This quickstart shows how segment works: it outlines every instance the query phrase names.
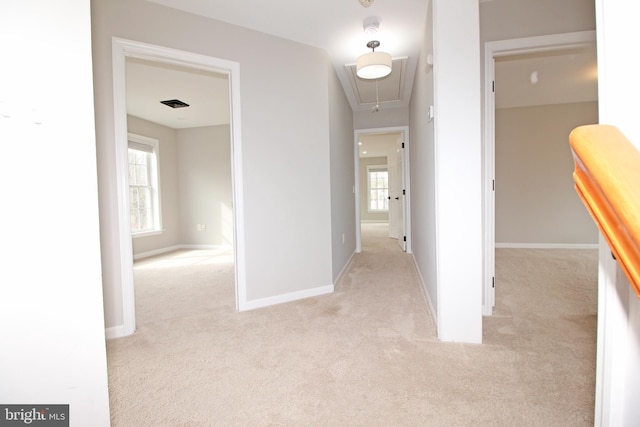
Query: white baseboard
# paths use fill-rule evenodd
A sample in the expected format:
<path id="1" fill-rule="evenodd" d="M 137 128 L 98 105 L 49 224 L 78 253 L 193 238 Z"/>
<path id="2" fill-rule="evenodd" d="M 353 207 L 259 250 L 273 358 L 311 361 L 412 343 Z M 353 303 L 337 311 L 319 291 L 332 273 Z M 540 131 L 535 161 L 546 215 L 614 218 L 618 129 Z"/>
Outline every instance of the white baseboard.
<path id="1" fill-rule="evenodd" d="M 329 294 L 334 292 L 334 285 L 328 285 L 281 295 L 249 301 L 244 303 L 240 303 L 239 311 L 246 311 L 298 300 L 321 295 Z M 105 335 L 106 339 L 111 339 L 123 337 L 127 335 L 125 332 L 123 325 L 105 328 Z"/>
<path id="2" fill-rule="evenodd" d="M 134 260 L 138 260 L 149 257 L 182 249 L 207 250 L 230 250 L 233 248 L 228 245 L 177 245 L 150 251 L 141 253 L 133 255 Z"/>
<path id="3" fill-rule="evenodd" d="M 414 266 L 416 270 L 421 287 L 422 293 L 424 297 L 432 317 L 436 331 L 437 331 L 437 325 L 438 325 L 436 312 L 435 310 L 428 292 L 427 293 L 426 284 L 419 268 L 417 262 L 413 253 L 411 253 L 411 257 L 413 261 Z"/>
<path id="4" fill-rule="evenodd" d="M 355 256 L 356 252 L 354 251 L 351 255 L 349 259 L 345 264 L 343 268 L 337 276 L 335 280 L 334 281 L 334 286 L 342 279 L 345 274 L 349 269 L 350 268 Z"/>
<path id="5" fill-rule="evenodd" d="M 224 251 L 231 250 L 234 248 L 230 245 L 179 245 L 180 249 L 184 249 L 205 250 L 213 250 Z"/>
<path id="6" fill-rule="evenodd" d="M 295 292 L 264 298 L 242 302 L 239 303 L 239 311 L 246 311 L 294 301 L 311 297 L 334 293 L 334 285 L 327 285 Z"/>
<path id="7" fill-rule="evenodd" d="M 105 328 L 105 336 L 107 340 L 122 337 L 126 335 L 124 331 L 124 326 L 122 325 L 121 325 L 113 327 Z"/>
<path id="8" fill-rule="evenodd" d="M 137 260 L 165 253 L 177 250 L 181 248 L 179 244 L 175 246 L 167 247 L 154 250 L 137 254 L 134 254 L 133 259 Z"/>
<path id="9" fill-rule="evenodd" d="M 580 244 L 558 243 L 496 243 L 494 247 L 499 248 L 524 249 L 598 249 L 598 243 L 590 244 Z"/>

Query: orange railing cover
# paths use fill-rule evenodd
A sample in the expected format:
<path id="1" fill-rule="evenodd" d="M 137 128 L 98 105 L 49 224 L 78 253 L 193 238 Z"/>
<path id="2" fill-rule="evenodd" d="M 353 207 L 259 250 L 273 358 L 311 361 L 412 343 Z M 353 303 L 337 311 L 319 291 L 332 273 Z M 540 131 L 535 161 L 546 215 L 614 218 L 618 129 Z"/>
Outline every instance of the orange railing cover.
<path id="1" fill-rule="evenodd" d="M 632 285 L 636 293 L 640 298 L 640 153 L 616 127 L 607 125 L 589 125 L 576 128 L 571 133 L 569 138 L 575 164 L 573 176 L 576 190 L 608 243 L 614 256 Z"/>

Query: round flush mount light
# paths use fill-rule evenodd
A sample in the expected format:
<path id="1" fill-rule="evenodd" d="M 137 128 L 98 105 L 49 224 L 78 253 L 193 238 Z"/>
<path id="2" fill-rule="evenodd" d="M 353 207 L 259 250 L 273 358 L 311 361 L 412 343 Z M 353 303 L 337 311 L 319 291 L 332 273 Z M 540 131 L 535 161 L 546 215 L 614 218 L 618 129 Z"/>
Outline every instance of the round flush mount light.
<path id="1" fill-rule="evenodd" d="M 359 3 L 364 7 L 370 7 L 374 0 L 359 0 Z"/>
<path id="2" fill-rule="evenodd" d="M 390 74 L 392 70 L 392 59 L 390 54 L 383 52 L 375 52 L 375 48 L 379 47 L 380 41 L 374 40 L 367 43 L 367 47 L 372 49 L 372 52 L 364 54 L 357 58 L 356 63 L 356 75 L 361 78 L 366 79 L 376 79 L 384 77 Z"/>

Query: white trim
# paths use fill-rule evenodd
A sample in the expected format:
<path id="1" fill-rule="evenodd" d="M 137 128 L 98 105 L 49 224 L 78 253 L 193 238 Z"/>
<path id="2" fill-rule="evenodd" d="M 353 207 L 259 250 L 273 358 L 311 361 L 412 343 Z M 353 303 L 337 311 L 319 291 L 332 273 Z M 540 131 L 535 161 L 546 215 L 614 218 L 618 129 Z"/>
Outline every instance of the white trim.
<path id="1" fill-rule="evenodd" d="M 125 333 L 125 330 L 123 325 L 118 325 L 120 326 L 110 327 L 105 329 L 105 338 L 108 340 L 130 335 Z"/>
<path id="2" fill-rule="evenodd" d="M 438 330 L 437 325 L 438 323 L 437 318 L 437 314 L 434 308 L 434 306 L 427 290 L 425 281 L 418 266 L 418 264 L 413 253 L 411 255 L 413 262 L 420 284 L 421 291 L 425 299 L 427 305 L 431 314 L 434 325 L 434 330 L 436 331 Z"/>
<path id="3" fill-rule="evenodd" d="M 371 201 L 370 197 L 371 193 L 371 175 L 372 169 L 378 169 L 373 172 L 383 172 L 381 171 L 387 172 L 387 178 L 388 176 L 388 164 L 382 165 L 366 165 L 367 173 L 367 213 L 389 213 L 388 205 L 389 204 L 387 199 L 387 209 L 371 210 Z M 388 177 L 387 180 L 387 194 L 389 194 L 389 190 Z"/>
<path id="4" fill-rule="evenodd" d="M 191 245 L 183 244 L 181 245 L 176 245 L 145 252 L 139 253 L 134 255 L 134 260 L 138 260 L 162 254 L 184 249 L 203 250 L 211 250 L 228 251 L 234 249 L 229 245 Z"/>
<path id="5" fill-rule="evenodd" d="M 116 184 L 118 216 L 118 228 L 117 241 L 120 259 L 120 281 L 123 324 L 116 328 L 107 328 L 113 333 L 117 333 L 116 337 L 126 336 L 134 333 L 136 328 L 135 309 L 135 295 L 133 271 L 133 256 L 128 195 L 129 191 L 128 174 L 128 134 L 126 112 L 126 97 L 125 46 L 113 39 L 112 50 L 114 121 Z"/>
<path id="6" fill-rule="evenodd" d="M 317 296 L 334 293 L 334 285 L 328 285 L 279 295 L 271 297 L 264 298 L 248 301 L 244 301 L 240 307 L 240 311 L 246 311 L 294 301 Z"/>
<path id="7" fill-rule="evenodd" d="M 132 238 L 134 239 L 144 237 L 149 237 L 154 235 L 158 235 L 162 234 L 165 230 L 165 228 L 157 230 L 140 232 L 132 233 Z"/>
<path id="8" fill-rule="evenodd" d="M 402 133 L 405 147 L 403 151 L 403 186 L 405 193 L 403 200 L 404 204 L 403 209 L 403 235 L 406 236 L 405 249 L 405 253 L 412 253 L 411 238 L 411 230 L 410 167 L 409 161 L 410 155 L 410 149 L 409 126 L 398 126 L 394 127 L 373 128 L 365 129 L 358 129 L 354 130 L 354 162 L 355 184 L 354 188 L 355 206 L 356 236 L 356 253 L 362 252 L 362 243 L 360 222 L 366 222 L 361 220 L 360 199 L 360 167 L 359 148 L 358 143 L 360 135 L 376 133 Z"/>
<path id="9" fill-rule="evenodd" d="M 360 223 L 382 223 L 387 224 L 390 222 L 387 220 L 361 220 Z"/>
<path id="10" fill-rule="evenodd" d="M 594 426 L 623 426 L 640 425 L 637 401 L 639 377 L 638 364 L 639 329 L 640 321 L 637 317 L 638 299 L 624 274 L 611 254 L 611 250 L 602 234 L 600 238 L 598 288 L 598 329 L 597 336 Z M 623 70 L 635 70 L 629 67 L 634 60 L 625 59 L 631 54 L 633 43 L 640 31 L 636 28 L 631 28 L 638 13 L 638 2 L 596 0 L 596 16 L 598 71 L 599 118 L 601 123 L 609 123 L 622 126 L 631 133 L 638 134 L 640 127 L 629 114 L 634 114 L 636 108 L 630 107 L 637 98 L 638 90 L 636 78 Z"/>
<path id="11" fill-rule="evenodd" d="M 184 245 L 179 245 L 179 249 L 203 250 L 211 250 L 220 251 L 220 252 L 233 250 L 233 245 L 209 245 L 187 244 L 182 244 Z"/>
<path id="12" fill-rule="evenodd" d="M 181 245 L 174 245 L 176 246 L 167 247 L 154 250 L 140 253 L 134 255 L 134 260 L 138 260 L 158 255 L 174 251 L 181 249 Z"/>
<path id="13" fill-rule="evenodd" d="M 129 141 L 136 142 L 142 144 L 148 145 L 153 147 L 154 151 L 158 149 L 159 145 L 159 140 L 157 139 L 129 132 L 127 133 L 129 140 Z"/>
<path id="14" fill-rule="evenodd" d="M 355 231 L 356 243 L 355 252 L 359 254 L 362 250 L 361 225 L 360 180 L 360 164 L 359 141 L 359 134 L 356 130 L 354 133 L 354 184 L 355 212 L 355 216 L 356 224 Z"/>
<path id="15" fill-rule="evenodd" d="M 164 230 L 162 219 L 162 199 L 160 163 L 160 145 L 158 139 L 152 138 L 134 133 L 128 132 L 128 142 L 140 144 L 151 147 L 152 158 L 150 176 L 151 182 L 153 204 L 154 228 L 151 230 L 147 230 L 139 232 L 133 232 L 131 237 L 135 238 L 145 236 L 150 236 L 156 234 L 161 234 Z"/>
<path id="16" fill-rule="evenodd" d="M 583 47 L 593 45 L 596 40 L 596 34 L 594 30 L 577 32 L 554 34 L 522 38 L 485 42 L 485 53 L 491 51 L 493 53 L 492 57 L 497 57 L 510 56 L 519 54 L 539 52 L 550 52 L 560 50 Z"/>
<path id="17" fill-rule="evenodd" d="M 596 375 L 594 426 L 620 426 L 624 425 L 624 389 L 626 383 L 629 330 L 629 323 L 627 318 L 629 285 L 618 279 L 618 267 L 611 255 L 610 249 L 604 238 L 600 234 L 598 285 L 598 321 L 597 326 Z"/>
<path id="18" fill-rule="evenodd" d="M 356 253 L 355 250 L 351 255 L 347 262 L 344 266 L 343 268 L 337 276 L 337 277 L 334 282 L 334 289 L 336 288 L 335 287 L 340 281 L 349 269 L 351 266 L 355 257 Z"/>
<path id="19" fill-rule="evenodd" d="M 495 104 L 493 88 L 493 82 L 495 78 L 495 63 L 494 58 L 524 53 L 543 52 L 595 44 L 596 40 L 596 31 L 579 32 L 486 42 L 484 48 L 484 139 L 483 143 L 484 151 L 483 195 L 484 215 L 483 225 L 484 247 L 483 315 L 491 315 L 495 304 L 495 290 L 492 284 L 495 273 L 495 194 L 493 188 L 493 181 L 495 177 Z"/>
<path id="20" fill-rule="evenodd" d="M 583 243 L 585 244 L 558 243 L 496 243 L 494 248 L 502 248 L 525 249 L 598 249 L 599 245 L 597 243 L 591 244 Z"/>
<path id="21" fill-rule="evenodd" d="M 405 145 L 403 152 L 403 185 L 405 192 L 404 198 L 405 202 L 403 207 L 404 225 L 404 234 L 406 237 L 405 248 L 405 252 L 412 254 L 411 213 L 411 200 L 410 165 L 410 157 L 409 128 L 408 125 L 403 133 L 403 142 Z"/>
<path id="22" fill-rule="evenodd" d="M 235 278 L 236 306 L 237 310 L 246 300 L 246 268 L 242 155 L 240 91 L 240 63 L 189 52 L 113 37 L 112 42 L 114 113 L 114 125 L 118 214 L 118 243 L 120 262 L 120 281 L 122 288 L 123 325 L 119 336 L 129 335 L 135 332 L 135 296 L 133 274 L 133 260 L 128 200 L 127 120 L 126 115 L 125 68 L 126 57 L 132 57 L 225 74 L 229 77 L 229 99 L 231 110 L 231 159 L 234 224 Z"/>

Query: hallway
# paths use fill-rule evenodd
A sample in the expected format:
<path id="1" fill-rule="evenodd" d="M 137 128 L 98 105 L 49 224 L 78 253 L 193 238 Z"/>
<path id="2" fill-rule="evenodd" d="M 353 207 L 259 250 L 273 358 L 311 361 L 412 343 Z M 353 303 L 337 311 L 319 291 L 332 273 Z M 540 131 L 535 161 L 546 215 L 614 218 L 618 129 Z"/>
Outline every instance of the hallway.
<path id="1" fill-rule="evenodd" d="M 566 317 L 567 307 L 552 305 L 540 315 L 520 306 L 528 299 L 517 297 L 518 287 L 506 287 L 498 294 L 507 301 L 499 316 L 489 322 L 483 346 L 439 342 L 410 255 L 402 252 L 394 240 L 387 238 L 383 226 L 366 224 L 363 228 L 363 253 L 356 254 L 348 271 L 336 287 L 335 294 L 239 313 L 233 309 L 233 283 L 208 283 L 207 269 L 220 272 L 226 265 L 204 257 L 198 261 L 199 275 L 182 276 L 176 257 L 162 272 L 164 296 L 147 293 L 137 302 L 141 305 L 158 304 L 158 310 L 140 310 L 155 318 L 144 319 L 135 335 L 107 342 L 112 426 L 205 426 L 273 425 L 378 426 L 413 425 L 442 426 L 463 425 L 578 426 L 593 425 L 593 394 L 595 334 L 589 289 L 591 272 L 580 259 L 552 254 L 574 278 L 566 287 L 580 298 L 558 301 L 571 304 L 571 316 Z M 546 256 L 541 250 L 523 272 L 535 275 Z M 512 264 L 530 258 L 520 252 L 501 258 Z M 179 297 L 186 290 L 191 310 L 184 310 L 184 298 Z M 144 263 L 147 272 L 154 261 L 163 262 L 161 257 Z M 585 314 L 588 323 L 577 320 Z M 522 334 L 513 327 L 523 325 Z M 522 316 L 512 316 L 520 309 Z"/>

